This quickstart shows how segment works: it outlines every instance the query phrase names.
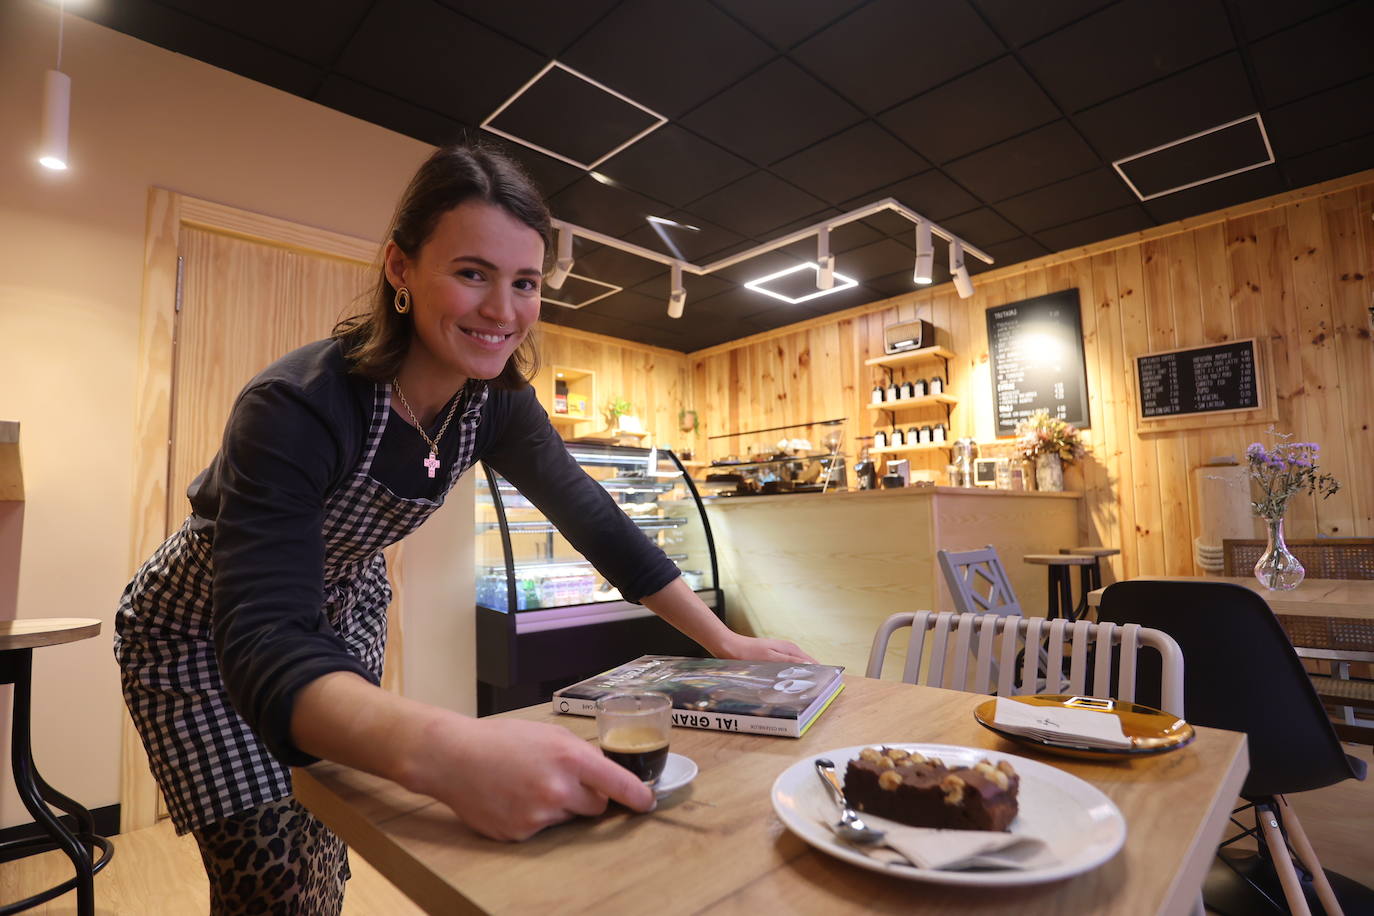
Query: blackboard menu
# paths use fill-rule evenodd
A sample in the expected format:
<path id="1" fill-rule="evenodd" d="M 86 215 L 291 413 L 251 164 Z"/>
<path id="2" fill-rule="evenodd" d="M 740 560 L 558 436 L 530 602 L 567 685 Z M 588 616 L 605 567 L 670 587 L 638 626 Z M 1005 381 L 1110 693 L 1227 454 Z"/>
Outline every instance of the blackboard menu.
<path id="1" fill-rule="evenodd" d="M 1079 296 L 1076 288 L 988 309 L 986 318 L 996 409 L 996 436 L 1015 436 L 1017 424 L 1039 410 L 1081 428 L 1090 427 Z"/>
<path id="2" fill-rule="evenodd" d="M 1136 358 L 1140 413 L 1142 419 L 1225 411 L 1254 409 L 1260 407 L 1259 390 L 1257 383 L 1254 339 L 1205 347 L 1142 355 Z"/>

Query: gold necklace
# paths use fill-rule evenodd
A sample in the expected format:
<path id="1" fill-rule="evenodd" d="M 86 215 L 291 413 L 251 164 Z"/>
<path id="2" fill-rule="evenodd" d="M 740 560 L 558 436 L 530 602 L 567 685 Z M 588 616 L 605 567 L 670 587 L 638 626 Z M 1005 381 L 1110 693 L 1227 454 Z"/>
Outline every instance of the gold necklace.
<path id="1" fill-rule="evenodd" d="M 435 437 L 431 438 L 425 430 L 407 401 L 398 383 L 398 378 L 394 377 L 392 385 L 411 420 L 414 427 L 430 447 L 429 455 L 422 463 L 428 469 L 428 478 L 434 478 L 440 465 L 438 458 L 438 444 L 444 435 L 453 417 L 460 398 L 456 394 L 453 399 L 444 421 Z"/>

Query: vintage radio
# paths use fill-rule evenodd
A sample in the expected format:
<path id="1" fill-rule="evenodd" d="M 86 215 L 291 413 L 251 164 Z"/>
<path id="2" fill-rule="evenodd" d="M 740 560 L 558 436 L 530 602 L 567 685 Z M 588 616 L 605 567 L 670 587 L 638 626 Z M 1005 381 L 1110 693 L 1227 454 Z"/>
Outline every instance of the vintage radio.
<path id="1" fill-rule="evenodd" d="M 932 324 L 923 318 L 917 320 L 889 325 L 884 328 L 884 345 L 886 353 L 891 354 L 934 346 L 935 342 L 935 330 Z"/>

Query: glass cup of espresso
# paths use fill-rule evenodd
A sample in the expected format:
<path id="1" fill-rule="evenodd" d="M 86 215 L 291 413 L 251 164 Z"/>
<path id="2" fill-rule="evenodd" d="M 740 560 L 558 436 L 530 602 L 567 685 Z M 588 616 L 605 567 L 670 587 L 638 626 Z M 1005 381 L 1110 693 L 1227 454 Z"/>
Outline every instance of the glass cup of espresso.
<path id="1" fill-rule="evenodd" d="M 667 761 L 671 723 L 671 700 L 667 695 L 649 691 L 616 693 L 597 699 L 596 708 L 599 742 L 604 755 L 632 772 L 647 785 L 654 786 L 660 777 Z"/>

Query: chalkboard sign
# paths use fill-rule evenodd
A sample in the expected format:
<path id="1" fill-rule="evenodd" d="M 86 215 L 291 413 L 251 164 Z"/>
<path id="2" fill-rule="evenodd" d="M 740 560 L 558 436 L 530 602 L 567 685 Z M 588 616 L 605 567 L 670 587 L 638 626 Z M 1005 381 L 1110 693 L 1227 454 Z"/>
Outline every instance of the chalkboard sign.
<path id="1" fill-rule="evenodd" d="M 1017 423 L 1040 410 L 1083 429 L 1090 426 L 1085 365 L 1078 289 L 1069 289 L 987 310 L 986 317 L 996 409 L 996 436 L 1015 436 Z"/>
<path id="2" fill-rule="evenodd" d="M 1195 414 L 1256 409 L 1261 406 L 1257 376 L 1254 339 L 1249 339 L 1210 346 L 1140 355 L 1136 357 L 1140 418 L 1147 419 Z"/>

